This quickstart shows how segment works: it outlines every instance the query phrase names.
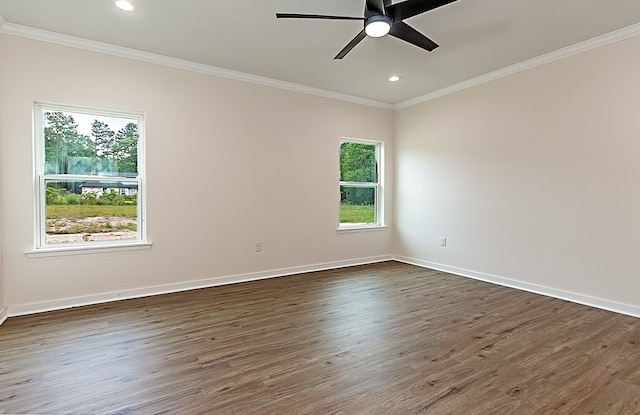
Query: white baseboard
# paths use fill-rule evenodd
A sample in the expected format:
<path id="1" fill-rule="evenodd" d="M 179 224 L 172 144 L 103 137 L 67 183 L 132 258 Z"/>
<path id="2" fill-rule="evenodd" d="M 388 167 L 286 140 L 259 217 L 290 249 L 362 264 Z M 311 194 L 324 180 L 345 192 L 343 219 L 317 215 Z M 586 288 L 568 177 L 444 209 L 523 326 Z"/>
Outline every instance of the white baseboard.
<path id="1" fill-rule="evenodd" d="M 538 285 L 465 269 L 403 256 L 383 255 L 379 256 L 285 268 L 250 273 L 216 277 L 200 280 L 115 292 L 36 303 L 11 306 L 0 309 L 0 325 L 10 316 L 16 316 L 109 302 L 127 299 L 143 297 L 244 282 L 325 270 L 382 262 L 392 260 L 422 267 L 446 272 L 457 275 L 530 292 L 564 300 L 635 317 L 640 318 L 640 307 Z"/>
<path id="2" fill-rule="evenodd" d="M 4 307 L 0 309 L 0 325 L 2 325 L 6 320 L 8 316 L 7 307 Z"/>
<path id="3" fill-rule="evenodd" d="M 394 256 L 393 259 L 397 261 L 422 267 L 446 272 L 457 275 L 500 285 L 547 296 L 572 302 L 622 314 L 640 318 L 640 307 L 599 298 L 529 283 L 483 273 L 412 258 L 401 256 Z"/>
<path id="4" fill-rule="evenodd" d="M 200 280 L 142 288 L 130 290 L 56 300 L 44 302 L 16 305 L 11 305 L 4 312 L 6 316 L 16 316 L 56 310 L 115 301 L 170 293 L 237 283 L 318 271 L 368 264 L 392 260 L 392 255 L 378 256 L 316 264 L 234 275 L 209 278 Z"/>

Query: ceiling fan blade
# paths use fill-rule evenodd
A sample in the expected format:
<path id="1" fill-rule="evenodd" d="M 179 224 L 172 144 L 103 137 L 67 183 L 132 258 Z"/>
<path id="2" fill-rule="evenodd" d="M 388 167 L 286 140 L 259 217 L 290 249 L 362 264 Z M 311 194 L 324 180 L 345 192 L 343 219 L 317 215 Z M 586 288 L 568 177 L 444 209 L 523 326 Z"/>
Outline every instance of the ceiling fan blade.
<path id="1" fill-rule="evenodd" d="M 388 13 L 393 17 L 396 22 L 402 21 L 403 20 L 446 5 L 458 0 L 407 0 L 402 2 L 390 5 L 387 8 Z"/>
<path id="2" fill-rule="evenodd" d="M 276 13 L 276 18 L 285 18 L 308 19 L 320 19 L 343 20 L 365 20 L 361 17 L 337 16 L 328 15 L 306 14 L 279 13 L 278 13 Z"/>
<path id="3" fill-rule="evenodd" d="M 335 59 L 341 59 L 345 56 L 359 43 L 366 37 L 366 33 L 365 33 L 364 29 L 356 35 L 334 58 Z"/>
<path id="4" fill-rule="evenodd" d="M 403 22 L 398 22 L 393 24 L 389 33 L 391 35 L 428 51 L 430 52 L 437 48 L 439 45 L 434 42 L 430 39 L 419 32 L 407 24 Z"/>
<path id="5" fill-rule="evenodd" d="M 366 0 L 365 7 L 365 17 L 369 17 L 370 15 L 377 14 L 384 14 L 385 7 L 385 3 L 384 0 Z"/>

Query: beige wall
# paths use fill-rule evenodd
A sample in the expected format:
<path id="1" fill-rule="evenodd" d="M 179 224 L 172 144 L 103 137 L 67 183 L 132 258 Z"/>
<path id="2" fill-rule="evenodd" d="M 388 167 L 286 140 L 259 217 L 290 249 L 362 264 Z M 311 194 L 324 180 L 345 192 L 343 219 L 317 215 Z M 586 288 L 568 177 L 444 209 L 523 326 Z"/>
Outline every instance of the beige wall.
<path id="1" fill-rule="evenodd" d="M 21 38 L 3 35 L 0 39 L 2 62 L 0 69 L 0 132 L 3 266 L 5 299 L 10 310 L 24 311 L 99 298 L 102 294 L 128 292 L 166 285 L 175 286 L 197 280 L 262 272 L 283 272 L 300 267 L 334 265 L 391 254 L 391 230 L 352 234 L 336 234 L 338 215 L 338 142 L 340 135 L 384 141 L 389 159 L 387 166 L 387 222 L 392 221 L 393 111 L 385 110 L 150 64 Z M 32 169 L 32 102 L 40 101 L 144 112 L 146 120 L 148 235 L 154 246 L 145 251 L 39 258 L 27 258 L 24 253 L 33 248 L 34 229 Z M 254 242 L 263 241 L 264 252 L 254 253 Z"/>
<path id="2" fill-rule="evenodd" d="M 24 311 L 138 293 L 142 294 L 191 285 L 194 280 L 229 281 L 242 274 L 267 276 L 299 269 L 346 264 L 395 254 L 402 259 L 640 315 L 640 265 L 637 260 L 640 243 L 640 162 L 640 125 L 637 114 L 640 107 L 640 38 L 633 38 L 417 105 L 394 112 L 8 36 L 0 36 L 0 161 L 2 274 L 0 296 L 11 310 Z M 146 251 L 28 259 L 23 253 L 33 247 L 32 105 L 35 100 L 145 112 L 147 135 L 148 233 L 154 247 Z M 387 152 L 387 223 L 396 222 L 389 231 L 337 235 L 337 149 L 339 136 L 384 140 Z M 264 242 L 264 253 L 252 252 L 256 241 Z M 447 247 L 438 246 L 442 236 L 447 237 Z"/>
<path id="3" fill-rule="evenodd" d="M 559 293 L 619 308 L 629 304 L 633 313 L 640 309 L 640 94 L 640 38 L 636 37 L 398 111 L 396 121 L 396 253 L 415 262 L 441 266 L 472 275 L 514 280 L 516 286 L 543 287 L 543 291 Z M 439 246 L 441 236 L 447 237 L 448 247 Z"/>

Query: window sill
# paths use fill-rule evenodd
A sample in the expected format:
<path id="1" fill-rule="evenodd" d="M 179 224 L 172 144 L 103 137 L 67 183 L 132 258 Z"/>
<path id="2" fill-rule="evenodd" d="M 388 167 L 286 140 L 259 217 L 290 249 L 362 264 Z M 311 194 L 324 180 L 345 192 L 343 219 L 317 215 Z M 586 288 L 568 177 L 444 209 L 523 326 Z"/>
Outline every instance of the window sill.
<path id="1" fill-rule="evenodd" d="M 85 254 L 106 253 L 149 249 L 152 247 L 152 243 L 148 242 L 131 242 L 133 243 L 107 244 L 86 246 L 88 245 L 79 245 L 59 247 L 50 247 L 37 249 L 25 252 L 25 255 L 30 258 L 34 258 L 58 256 L 78 255 Z"/>
<path id="2" fill-rule="evenodd" d="M 337 233 L 350 233 L 361 232 L 380 231 L 387 230 L 389 226 L 375 225 L 363 225 L 359 226 L 346 226 L 337 228 Z"/>

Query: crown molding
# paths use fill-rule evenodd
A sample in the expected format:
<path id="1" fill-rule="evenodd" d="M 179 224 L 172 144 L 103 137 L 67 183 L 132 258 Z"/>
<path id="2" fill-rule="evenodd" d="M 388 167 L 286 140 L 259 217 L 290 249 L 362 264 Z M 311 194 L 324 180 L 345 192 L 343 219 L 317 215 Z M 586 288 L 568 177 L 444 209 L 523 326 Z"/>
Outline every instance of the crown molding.
<path id="1" fill-rule="evenodd" d="M 197 63 L 185 60 L 95 41 L 15 24 L 4 21 L 0 15 L 0 33 L 95 52 L 180 69 L 265 86 L 326 98 L 390 110 L 394 108 L 392 104 L 353 96 L 298 84 L 226 69 L 204 64 Z"/>
<path id="2" fill-rule="evenodd" d="M 384 109 L 398 110 L 422 103 L 540 66 L 630 38 L 640 35 L 640 23 L 530 59 L 438 90 L 394 105 L 387 103 L 274 79 L 166 56 L 81 38 L 10 23 L 5 21 L 0 14 L 0 34 L 6 34 L 109 55 L 200 73 L 245 82 L 326 98 Z"/>
<path id="3" fill-rule="evenodd" d="M 560 49 L 501 69 L 482 75 L 436 91 L 396 104 L 393 109 L 401 109 L 409 107 L 489 82 L 521 72 L 530 69 L 592 50 L 598 48 L 633 37 L 640 35 L 640 23 L 638 23 L 601 36 Z"/>

